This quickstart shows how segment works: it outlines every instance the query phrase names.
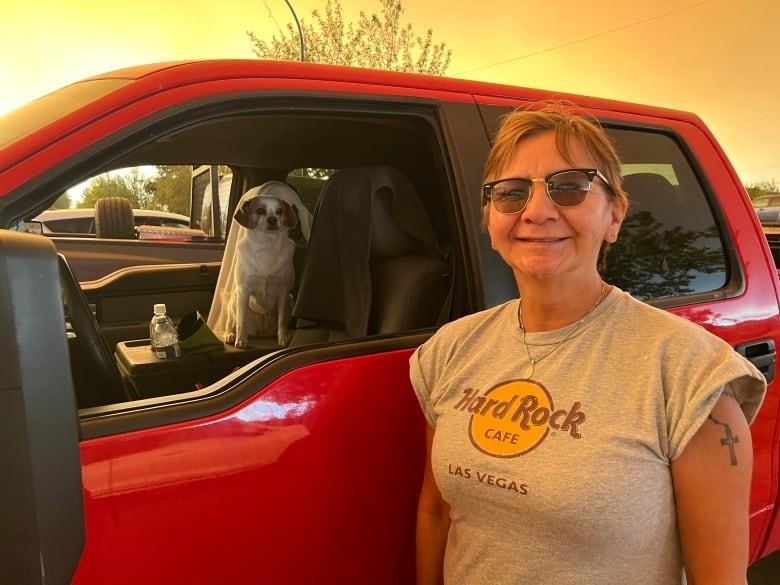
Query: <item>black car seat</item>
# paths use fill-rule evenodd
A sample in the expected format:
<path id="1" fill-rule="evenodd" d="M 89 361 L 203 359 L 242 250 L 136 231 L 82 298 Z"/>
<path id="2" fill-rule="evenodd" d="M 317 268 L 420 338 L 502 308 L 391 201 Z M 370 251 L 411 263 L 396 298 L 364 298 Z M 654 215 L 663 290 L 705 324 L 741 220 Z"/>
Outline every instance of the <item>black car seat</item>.
<path id="1" fill-rule="evenodd" d="M 451 272 L 441 252 L 419 197 L 406 177 L 396 169 L 384 166 L 366 166 L 339 170 L 329 179 L 322 191 L 315 210 L 311 236 L 293 315 L 298 321 L 291 345 L 297 345 L 359 338 L 363 336 L 405 331 L 435 326 L 446 306 L 450 290 Z"/>
<path id="2" fill-rule="evenodd" d="M 678 225 L 680 218 L 678 214 L 683 210 L 683 203 L 678 189 L 663 175 L 655 173 L 644 172 L 631 174 L 624 177 L 623 186 L 628 195 L 630 203 L 629 217 L 635 217 L 639 214 L 645 212 L 651 216 L 652 220 L 660 221 L 663 226 Z"/>

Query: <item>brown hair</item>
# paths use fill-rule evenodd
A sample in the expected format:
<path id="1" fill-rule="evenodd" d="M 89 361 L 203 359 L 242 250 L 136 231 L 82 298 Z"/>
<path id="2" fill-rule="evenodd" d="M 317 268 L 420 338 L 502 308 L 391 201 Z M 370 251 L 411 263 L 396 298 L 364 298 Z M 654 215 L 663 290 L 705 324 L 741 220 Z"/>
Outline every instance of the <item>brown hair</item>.
<path id="1" fill-rule="evenodd" d="M 572 153 L 575 144 L 582 146 L 609 182 L 609 186 L 606 190 L 612 203 L 620 208 L 628 209 L 628 198 L 622 187 L 621 162 L 609 137 L 599 123 L 571 105 L 558 102 L 542 102 L 529 105 L 527 109 L 517 109 L 505 116 L 502 121 L 486 161 L 483 182 L 494 179 L 509 162 L 520 142 L 524 139 L 548 132 L 554 132 L 558 151 L 567 162 L 574 165 Z M 605 268 L 605 259 L 609 244 L 604 242 L 601 247 L 598 260 L 599 271 Z M 483 202 L 483 226 L 487 225 L 489 209 L 487 202 Z"/>

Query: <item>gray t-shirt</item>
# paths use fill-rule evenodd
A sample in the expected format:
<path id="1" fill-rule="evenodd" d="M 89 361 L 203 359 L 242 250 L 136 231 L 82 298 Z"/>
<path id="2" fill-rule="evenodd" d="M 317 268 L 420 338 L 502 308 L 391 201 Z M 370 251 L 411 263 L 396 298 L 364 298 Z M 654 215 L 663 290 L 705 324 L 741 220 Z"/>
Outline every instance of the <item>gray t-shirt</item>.
<path id="1" fill-rule="evenodd" d="M 722 340 L 697 325 L 633 299 L 630 295 L 615 288 L 572 335 L 573 325 L 556 331 L 527 334 L 528 349 L 537 362 L 531 379 L 523 379 L 531 365 L 523 345 L 516 300 L 447 324 L 411 357 L 411 379 L 425 415 L 435 431 L 432 453 L 433 472 L 443 497 L 451 507 L 451 525 L 444 562 L 445 583 L 455 584 L 581 583 L 594 584 L 680 584 L 682 561 L 670 466 L 702 424 L 723 391 L 734 395 L 751 422 L 764 398 L 764 376 Z"/>

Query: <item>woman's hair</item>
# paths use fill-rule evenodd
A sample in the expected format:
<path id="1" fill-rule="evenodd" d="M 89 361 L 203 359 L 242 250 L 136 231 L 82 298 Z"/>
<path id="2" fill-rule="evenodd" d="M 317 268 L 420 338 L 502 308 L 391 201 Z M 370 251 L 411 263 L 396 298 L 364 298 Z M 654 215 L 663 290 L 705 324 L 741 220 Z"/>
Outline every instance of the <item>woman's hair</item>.
<path id="1" fill-rule="evenodd" d="M 621 162 L 609 137 L 597 121 L 589 119 L 572 105 L 556 102 L 541 102 L 530 106 L 526 109 L 512 111 L 502 121 L 486 161 L 484 173 L 484 181 L 494 180 L 507 165 L 515 152 L 518 145 L 522 140 L 548 132 L 554 132 L 557 148 L 563 158 L 572 165 L 576 164 L 573 160 L 574 145 L 582 146 L 609 182 L 606 191 L 613 204 L 628 209 L 628 200 L 622 186 Z M 599 270 L 603 270 L 607 250 L 609 246 L 605 241 L 601 247 L 598 264 Z M 483 202 L 483 225 L 487 225 L 489 202 Z"/>

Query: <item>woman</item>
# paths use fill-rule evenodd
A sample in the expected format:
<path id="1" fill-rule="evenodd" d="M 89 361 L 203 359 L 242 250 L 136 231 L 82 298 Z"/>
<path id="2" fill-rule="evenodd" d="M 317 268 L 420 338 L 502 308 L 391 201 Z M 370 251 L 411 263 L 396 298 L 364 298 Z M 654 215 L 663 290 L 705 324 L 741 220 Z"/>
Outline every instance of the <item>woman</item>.
<path id="1" fill-rule="evenodd" d="M 752 456 L 749 425 L 763 398 L 765 383 L 760 373 L 723 341 L 690 322 L 640 302 L 603 281 L 598 270 L 609 244 L 615 241 L 629 205 L 621 182 L 620 161 L 602 128 L 560 106 L 548 105 L 536 111 L 516 111 L 504 120 L 486 164 L 483 216 L 493 247 L 512 269 L 522 297 L 447 325 L 412 355 L 410 376 L 429 424 L 427 466 L 418 509 L 418 584 L 441 583 L 614 583 L 680 584 L 684 567 L 689 583 L 744 583 L 748 557 L 748 501 Z"/>

